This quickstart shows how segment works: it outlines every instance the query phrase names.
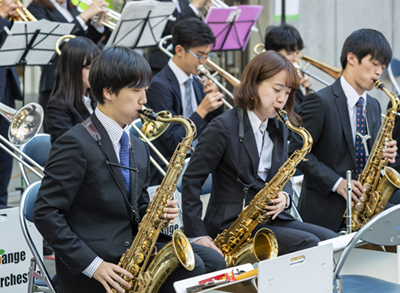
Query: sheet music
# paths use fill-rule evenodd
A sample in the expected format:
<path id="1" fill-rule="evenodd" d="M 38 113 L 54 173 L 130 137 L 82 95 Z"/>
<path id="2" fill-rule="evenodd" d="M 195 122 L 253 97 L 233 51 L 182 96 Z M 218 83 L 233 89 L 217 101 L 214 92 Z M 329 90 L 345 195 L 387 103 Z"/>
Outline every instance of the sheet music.
<path id="1" fill-rule="evenodd" d="M 9 34 L 7 37 L 0 50 L 0 66 L 14 66 L 19 62 L 27 46 L 33 37 L 36 30 L 40 31 L 26 57 L 27 65 L 47 65 L 50 61 L 55 53 L 55 42 L 62 36 L 70 33 L 75 25 L 72 23 L 64 23 L 54 22 L 42 19 L 42 20 L 35 22 L 14 22 Z"/>
<path id="2" fill-rule="evenodd" d="M 170 15 L 173 13 L 176 8 L 176 3 L 170 2 L 146 1 L 131 1 L 126 4 L 122 12 L 121 17 L 117 24 L 116 28 L 112 33 L 108 41 L 107 46 L 116 45 L 123 45 L 129 47 L 136 47 L 136 48 L 152 46 L 157 44 L 161 37 L 163 31 Z M 145 24 L 145 18 L 149 15 L 149 21 Z"/>

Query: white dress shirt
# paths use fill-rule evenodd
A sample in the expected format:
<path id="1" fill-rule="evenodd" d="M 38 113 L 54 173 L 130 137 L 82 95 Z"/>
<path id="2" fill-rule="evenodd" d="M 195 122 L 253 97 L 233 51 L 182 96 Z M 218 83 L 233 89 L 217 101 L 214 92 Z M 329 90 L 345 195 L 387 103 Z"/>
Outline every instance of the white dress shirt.
<path id="1" fill-rule="evenodd" d="M 82 98 L 82 100 L 89 113 L 91 114 L 93 113 L 93 109 L 91 103 L 91 99 L 88 97 L 83 95 Z"/>

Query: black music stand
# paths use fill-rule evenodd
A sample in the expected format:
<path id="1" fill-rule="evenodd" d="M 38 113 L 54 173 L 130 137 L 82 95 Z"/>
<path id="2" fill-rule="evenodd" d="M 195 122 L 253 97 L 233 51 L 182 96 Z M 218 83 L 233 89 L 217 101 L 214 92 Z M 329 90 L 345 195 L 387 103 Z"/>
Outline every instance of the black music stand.
<path id="1" fill-rule="evenodd" d="M 133 48 L 139 48 L 157 45 L 167 22 L 173 12 L 176 8 L 176 3 L 170 2 L 148 1 L 131 1 L 126 4 L 122 12 L 120 20 L 118 21 L 116 29 L 112 33 L 106 46 L 117 45 L 122 45 Z"/>
<path id="2" fill-rule="evenodd" d="M 0 52 L 0 67 L 18 66 L 22 66 L 23 72 L 23 90 L 22 97 L 24 106 L 25 92 L 25 70 L 26 66 L 37 66 L 50 65 L 55 55 L 55 42 L 62 36 L 68 34 L 72 31 L 74 24 L 53 22 L 45 20 L 41 20 L 36 22 L 14 22 L 14 23 L 11 29 L 5 28 L 8 35 L 1 47 Z"/>
<path id="3" fill-rule="evenodd" d="M 241 5 L 227 8 L 220 8 L 212 7 L 208 13 L 205 21 L 211 28 L 216 38 L 215 45 L 211 47 L 211 50 L 216 51 L 239 50 L 245 50 L 250 37 L 252 27 L 254 26 L 263 8 L 261 5 Z"/>

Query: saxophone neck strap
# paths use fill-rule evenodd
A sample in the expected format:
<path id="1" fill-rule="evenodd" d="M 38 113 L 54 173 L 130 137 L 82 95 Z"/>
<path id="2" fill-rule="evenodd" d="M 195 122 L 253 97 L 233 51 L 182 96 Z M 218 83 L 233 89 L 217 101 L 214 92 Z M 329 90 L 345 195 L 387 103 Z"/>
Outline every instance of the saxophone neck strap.
<path id="1" fill-rule="evenodd" d="M 101 143 L 101 136 L 92 121 L 90 117 L 81 123 L 93 138 L 95 139 L 99 146 L 105 160 L 106 164 L 108 167 L 123 196 L 126 207 L 130 216 L 133 212 L 135 219 L 134 223 L 132 217 L 130 217 L 132 224 L 137 225 L 140 221 L 139 210 L 136 197 L 136 192 L 134 195 L 134 203 L 132 207 L 129 200 L 127 197 L 125 189 L 121 185 L 117 179 L 113 169 L 112 170 L 111 166 L 123 167 L 128 169 L 132 171 L 138 172 L 137 168 L 126 167 L 118 164 L 113 163 L 109 161 L 107 156 L 103 150 Z M 131 147 L 132 157 L 134 159 L 133 149 Z M 131 138 L 129 135 L 131 146 L 132 146 Z M 135 176 L 135 180 L 138 178 Z M 137 186 L 137 184 L 134 185 Z"/>

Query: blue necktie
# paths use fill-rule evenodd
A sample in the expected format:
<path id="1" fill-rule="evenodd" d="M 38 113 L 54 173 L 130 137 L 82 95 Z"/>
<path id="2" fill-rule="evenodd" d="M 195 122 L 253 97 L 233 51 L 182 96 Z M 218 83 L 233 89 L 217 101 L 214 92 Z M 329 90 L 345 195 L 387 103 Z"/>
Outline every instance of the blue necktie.
<path id="1" fill-rule="evenodd" d="M 127 167 L 129 167 L 129 138 L 126 132 L 124 130 L 121 138 L 120 141 L 121 146 L 120 151 L 120 165 Z M 130 195 L 130 173 L 129 169 L 121 167 L 121 169 L 128 195 L 129 193 Z"/>
<path id="2" fill-rule="evenodd" d="M 362 142 L 362 140 L 359 135 L 356 135 L 355 149 L 356 159 L 356 174 L 357 176 L 362 173 L 364 167 L 366 163 L 366 154 L 364 146 Z M 364 117 L 363 113 L 364 105 L 364 100 L 361 96 L 356 104 L 357 108 L 356 123 L 356 132 L 362 134 L 363 136 L 366 135 L 366 126 Z"/>
<path id="3" fill-rule="evenodd" d="M 190 78 L 184 82 L 185 87 L 185 91 L 186 113 L 186 117 L 188 117 L 188 118 L 192 115 L 193 111 L 192 103 L 191 90 L 192 79 Z"/>

